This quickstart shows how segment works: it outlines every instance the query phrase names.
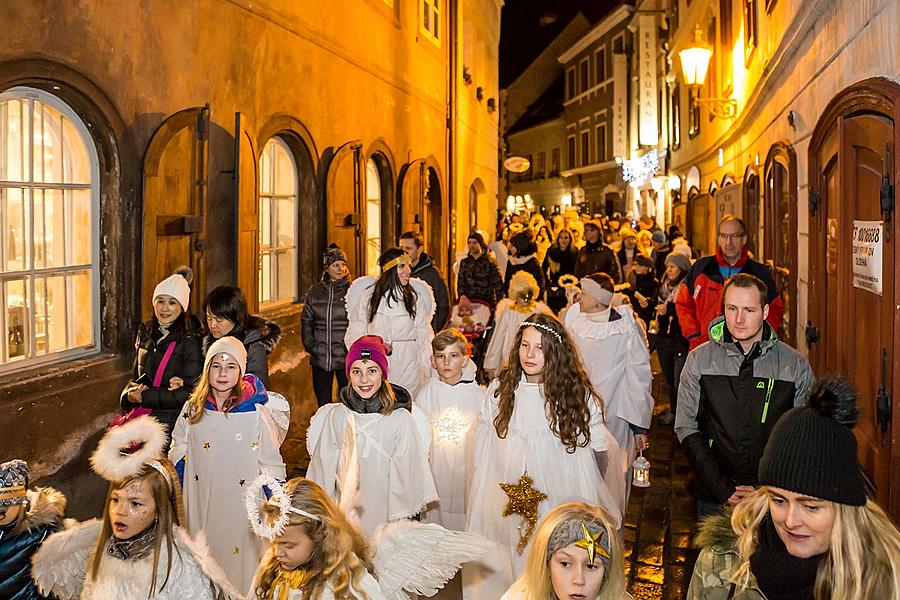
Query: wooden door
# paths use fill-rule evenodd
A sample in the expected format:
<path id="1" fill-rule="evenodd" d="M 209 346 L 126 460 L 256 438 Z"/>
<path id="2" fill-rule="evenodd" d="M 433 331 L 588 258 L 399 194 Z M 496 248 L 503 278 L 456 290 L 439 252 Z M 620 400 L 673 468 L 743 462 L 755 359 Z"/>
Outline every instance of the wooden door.
<path id="1" fill-rule="evenodd" d="M 896 238 L 900 231 L 895 220 L 881 210 L 882 186 L 893 186 L 899 169 L 895 154 L 897 138 L 892 106 L 872 95 L 874 110 L 859 110 L 867 93 L 864 86 L 833 101 L 817 127 L 810 148 L 810 175 L 812 202 L 816 214 L 810 216 L 810 321 L 806 337 L 811 344 L 810 357 L 817 375 L 832 374 L 850 377 L 857 391 L 861 410 L 855 431 L 859 444 L 859 459 L 876 500 L 897 519 L 900 514 L 900 478 L 897 465 L 900 454 L 896 436 L 900 429 L 900 414 L 893 410 L 891 398 L 895 398 L 897 316 L 894 311 L 898 282 L 894 273 L 897 262 Z M 854 285 L 852 241 L 857 233 L 853 221 L 883 221 L 885 226 L 877 235 L 882 239 L 881 294 Z M 893 94 L 900 95 L 900 87 Z"/>
<path id="2" fill-rule="evenodd" d="M 443 231 L 443 198 L 439 179 L 436 172 L 433 168 L 428 168 L 426 173 L 427 187 L 424 196 L 426 220 L 425 236 L 426 251 L 432 259 L 435 267 L 443 273 L 444 259 L 448 252 L 448 246 L 444 244 Z"/>
<path id="3" fill-rule="evenodd" d="M 399 214 L 398 221 L 400 225 L 398 235 L 410 230 L 422 234 L 422 217 L 426 191 L 428 186 L 426 168 L 424 159 L 417 159 L 403 166 L 398 176 L 399 182 L 400 196 L 398 204 L 398 210 Z"/>
<path id="4" fill-rule="evenodd" d="M 249 313 L 258 312 L 260 291 L 259 286 L 260 255 L 259 232 L 259 215 L 258 150 L 249 132 L 246 118 L 240 113 L 236 111 L 234 134 L 234 181 L 235 239 L 234 262 L 236 274 L 236 285 L 243 290 L 247 299 Z"/>
<path id="5" fill-rule="evenodd" d="M 328 224 L 326 245 L 333 242 L 339 245 L 347 254 L 350 273 L 354 277 L 365 274 L 365 243 L 366 235 L 363 203 L 365 196 L 364 158 L 362 152 L 362 145 L 359 139 L 343 144 L 331 154 L 327 152 L 322 161 L 322 167 L 326 172 L 326 184 L 325 188 Z"/>
<path id="6" fill-rule="evenodd" d="M 701 256 L 713 254 L 716 246 L 717 224 L 715 220 L 715 210 L 714 199 L 711 194 L 705 193 L 690 197 L 688 201 L 689 223 L 689 229 L 688 240 L 691 246 L 699 252 Z"/>
<path id="7" fill-rule="evenodd" d="M 142 318 L 149 318 L 152 313 L 152 300 L 149 296 L 156 284 L 182 265 L 190 266 L 194 273 L 190 308 L 196 313 L 205 293 L 204 248 L 208 159 L 209 106 L 187 109 L 169 117 L 155 132 L 145 154 L 143 169 L 143 206 L 142 289 L 141 298 Z"/>
<path id="8" fill-rule="evenodd" d="M 764 240 L 761 257 L 770 268 L 785 307 L 782 323 L 778 333 L 782 340 L 796 348 L 797 343 L 796 302 L 797 284 L 797 246 L 798 242 L 797 219 L 797 198 L 796 155 L 791 147 L 780 143 L 771 148 L 765 164 L 764 205 Z"/>

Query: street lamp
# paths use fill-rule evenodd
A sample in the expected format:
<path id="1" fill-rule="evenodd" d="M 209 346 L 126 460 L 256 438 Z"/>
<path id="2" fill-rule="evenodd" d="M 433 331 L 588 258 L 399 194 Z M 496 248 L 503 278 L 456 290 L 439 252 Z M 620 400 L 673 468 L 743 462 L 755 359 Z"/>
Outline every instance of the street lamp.
<path id="1" fill-rule="evenodd" d="M 713 50 L 703 41 L 703 35 L 699 25 L 695 30 L 695 39 L 693 45 L 680 51 L 679 56 L 681 63 L 683 76 L 685 83 L 689 88 L 693 88 L 695 92 L 693 101 L 695 106 L 702 106 L 706 108 L 716 117 L 721 118 L 734 119 L 737 112 L 737 100 L 730 98 L 700 98 L 700 88 L 704 84 Z"/>

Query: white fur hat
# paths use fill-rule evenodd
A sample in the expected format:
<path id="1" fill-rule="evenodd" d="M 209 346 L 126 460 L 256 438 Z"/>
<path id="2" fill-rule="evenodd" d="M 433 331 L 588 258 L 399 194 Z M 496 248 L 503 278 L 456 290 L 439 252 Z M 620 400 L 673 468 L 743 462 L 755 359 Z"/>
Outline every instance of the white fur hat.
<path id="1" fill-rule="evenodd" d="M 246 372 L 247 353 L 246 349 L 241 341 L 231 336 L 224 336 L 213 343 L 209 348 L 207 352 L 204 367 L 204 372 L 208 371 L 210 363 L 217 354 L 223 353 L 235 358 L 240 367 L 242 377 Z"/>
<path id="2" fill-rule="evenodd" d="M 157 420 L 148 415 L 144 415 L 133 418 L 129 415 L 117 420 L 104 435 L 90 459 L 94 471 L 106 480 L 114 482 L 123 481 L 136 476 L 149 464 L 155 468 L 151 463 L 163 459 L 167 440 L 164 428 Z M 121 425 L 116 423 L 124 421 Z"/>
<path id="3" fill-rule="evenodd" d="M 176 299 L 182 307 L 183 311 L 187 311 L 190 299 L 190 286 L 193 276 L 192 270 L 187 267 L 179 267 L 174 273 L 157 284 L 154 290 L 152 298 L 153 300 L 162 295 L 167 295 Z"/>

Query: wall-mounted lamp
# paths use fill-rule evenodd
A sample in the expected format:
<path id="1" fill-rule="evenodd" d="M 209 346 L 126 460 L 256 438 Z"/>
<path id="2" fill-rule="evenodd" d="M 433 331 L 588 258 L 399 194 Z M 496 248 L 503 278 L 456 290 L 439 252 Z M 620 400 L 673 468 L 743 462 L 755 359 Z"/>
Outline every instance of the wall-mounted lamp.
<path id="1" fill-rule="evenodd" d="M 721 118 L 734 119 L 737 113 L 737 100 L 730 98 L 701 98 L 699 92 L 700 87 L 704 84 L 713 50 L 703 41 L 703 35 L 699 25 L 695 31 L 695 40 L 693 45 L 679 52 L 684 81 L 687 86 L 695 89 L 694 106 L 702 106 L 708 110 L 716 117 Z"/>

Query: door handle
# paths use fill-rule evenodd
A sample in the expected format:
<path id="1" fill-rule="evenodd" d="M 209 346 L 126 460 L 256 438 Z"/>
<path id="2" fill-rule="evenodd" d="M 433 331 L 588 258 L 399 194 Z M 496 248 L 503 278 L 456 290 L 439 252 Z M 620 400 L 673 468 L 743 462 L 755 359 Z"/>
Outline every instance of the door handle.
<path id="1" fill-rule="evenodd" d="M 892 419 L 892 399 L 886 388 L 887 354 L 886 349 L 882 347 L 881 358 L 881 384 L 878 390 L 876 400 L 876 414 L 882 433 L 887 431 Z"/>
<path id="2" fill-rule="evenodd" d="M 808 349 L 813 344 L 819 341 L 820 335 L 818 327 L 814 326 L 812 321 L 809 320 L 806 326 L 805 331 L 805 336 L 806 342 Z"/>

